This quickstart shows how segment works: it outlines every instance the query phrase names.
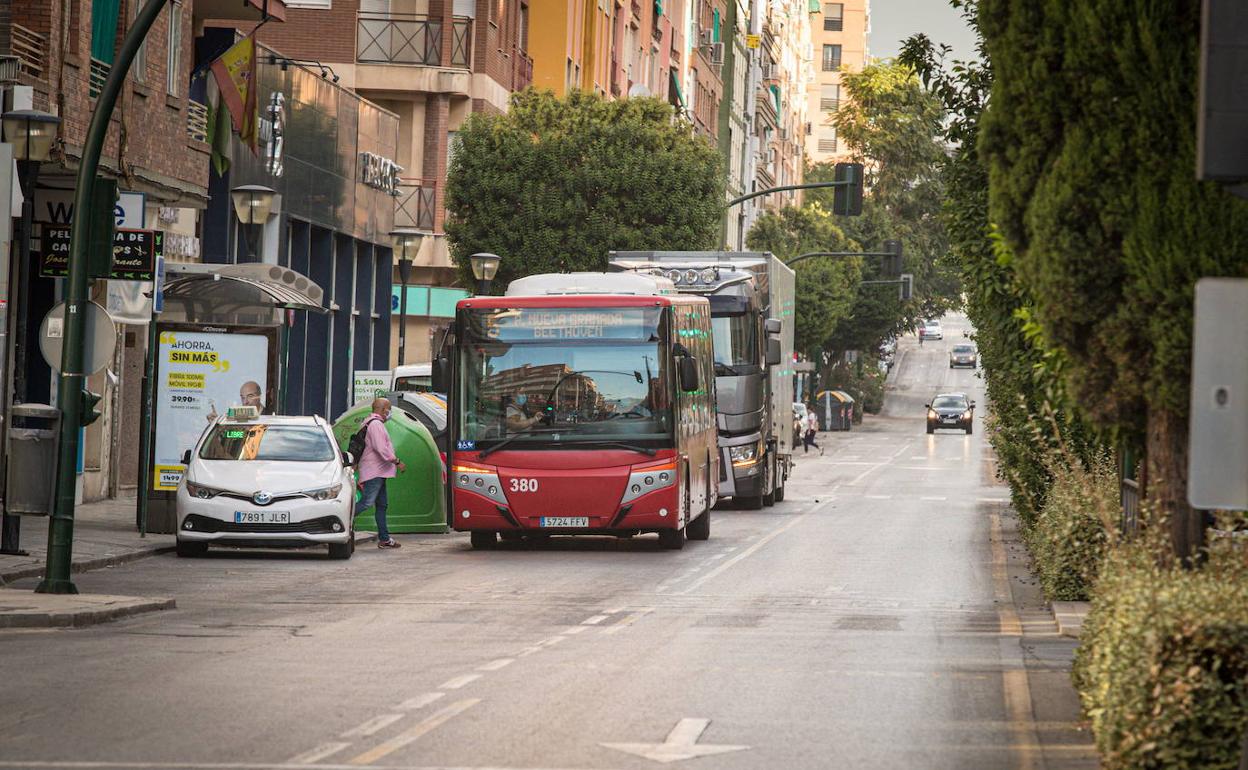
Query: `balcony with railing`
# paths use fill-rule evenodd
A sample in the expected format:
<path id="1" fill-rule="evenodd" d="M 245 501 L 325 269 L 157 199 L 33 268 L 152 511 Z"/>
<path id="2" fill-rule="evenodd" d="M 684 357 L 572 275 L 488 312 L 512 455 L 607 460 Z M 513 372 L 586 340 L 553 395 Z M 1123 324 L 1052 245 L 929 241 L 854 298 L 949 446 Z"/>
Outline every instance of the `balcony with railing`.
<path id="1" fill-rule="evenodd" d="M 436 183 L 432 180 L 427 180 L 416 178 L 402 178 L 398 188 L 399 194 L 395 201 L 395 210 L 394 225 L 399 228 L 414 228 L 428 232 L 433 232 L 436 219 Z"/>
<path id="2" fill-rule="evenodd" d="M 187 103 L 187 132 L 190 139 L 197 141 L 206 142 L 208 138 L 208 110 L 207 106 L 190 98 Z"/>
<path id="3" fill-rule="evenodd" d="M 522 90 L 530 85 L 533 79 L 533 59 L 525 52 L 517 48 L 513 50 L 513 90 L 517 91 Z"/>
<path id="4" fill-rule="evenodd" d="M 839 98 L 831 98 L 825 97 L 820 99 L 820 110 L 823 111 L 834 112 L 839 110 Z"/>
<path id="5" fill-rule="evenodd" d="M 13 22 L 10 26 L 10 53 L 19 60 L 21 71 L 35 78 L 42 78 L 44 74 L 46 58 L 47 37 Z"/>
<path id="6" fill-rule="evenodd" d="M 90 62 L 88 86 L 88 94 L 90 98 L 97 98 L 101 92 L 111 70 L 111 64 L 92 58 L 91 57 Z"/>
<path id="7" fill-rule="evenodd" d="M 396 64 L 441 67 L 444 38 L 443 21 L 420 14 L 387 13 L 361 11 L 357 18 L 357 61 L 361 63 Z M 469 68 L 471 60 L 472 18 L 457 17 L 452 20 L 450 67 Z"/>

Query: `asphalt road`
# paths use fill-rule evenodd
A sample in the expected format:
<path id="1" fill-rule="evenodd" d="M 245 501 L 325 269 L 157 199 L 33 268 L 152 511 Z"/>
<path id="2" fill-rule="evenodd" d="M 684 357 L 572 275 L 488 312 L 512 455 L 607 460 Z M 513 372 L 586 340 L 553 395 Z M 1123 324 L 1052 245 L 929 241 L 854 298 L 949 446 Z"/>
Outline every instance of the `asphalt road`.
<path id="1" fill-rule="evenodd" d="M 972 436 L 950 431 L 925 436 L 923 404 L 938 390 L 962 390 L 984 404 L 976 372 L 947 369 L 947 348 L 960 339 L 965 319 L 948 318 L 943 342 L 903 340 L 885 411 L 849 432 L 820 434 L 825 455 L 802 455 L 786 501 L 763 511 L 716 510 L 710 540 L 665 552 L 652 540 L 557 540 L 547 548 L 472 551 L 464 535 L 409 536 L 400 552 L 364 548 L 349 562 L 330 562 L 320 554 L 218 554 L 196 561 L 164 556 L 75 578 L 84 592 L 176 596 L 179 609 L 84 630 L 0 633 L 0 767 L 269 768 L 311 763 L 322 767 L 643 768 L 660 765 L 726 768 L 997 768 L 1096 767 L 1086 737 L 1073 728 L 1077 712 L 1066 671 L 1073 642 L 1057 637 L 1025 570 L 1002 488 L 994 481 L 980 413 Z"/>

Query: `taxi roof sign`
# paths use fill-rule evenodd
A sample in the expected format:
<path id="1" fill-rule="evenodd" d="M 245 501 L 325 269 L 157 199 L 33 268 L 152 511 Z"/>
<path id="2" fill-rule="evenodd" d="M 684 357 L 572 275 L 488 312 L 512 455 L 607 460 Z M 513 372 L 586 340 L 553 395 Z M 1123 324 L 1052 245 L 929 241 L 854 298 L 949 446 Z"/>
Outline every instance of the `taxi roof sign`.
<path id="1" fill-rule="evenodd" d="M 234 406 L 227 409 L 227 419 L 242 420 L 256 420 L 260 415 L 260 411 L 258 407 L 254 406 Z"/>

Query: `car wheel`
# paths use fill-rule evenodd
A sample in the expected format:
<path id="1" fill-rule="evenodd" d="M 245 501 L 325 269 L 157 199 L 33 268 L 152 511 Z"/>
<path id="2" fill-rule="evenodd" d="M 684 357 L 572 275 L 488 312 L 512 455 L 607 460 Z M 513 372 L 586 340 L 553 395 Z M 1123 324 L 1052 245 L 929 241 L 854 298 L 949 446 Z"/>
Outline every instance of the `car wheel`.
<path id="1" fill-rule="evenodd" d="M 208 543 L 184 541 L 180 539 L 176 541 L 176 554 L 178 557 L 191 558 L 203 556 L 207 553 L 208 547 Z"/>
<path id="2" fill-rule="evenodd" d="M 928 423 L 926 427 L 926 433 L 929 434 L 933 434 L 934 432 L 934 426 L 930 423 Z"/>
<path id="3" fill-rule="evenodd" d="M 973 432 L 973 424 L 969 423 L 966 426 L 965 431 L 967 435 L 971 435 Z"/>
<path id="4" fill-rule="evenodd" d="M 330 543 L 328 549 L 328 554 L 330 559 L 343 560 L 350 559 L 354 550 L 354 539 L 353 535 L 344 543 Z"/>
<path id="5" fill-rule="evenodd" d="M 686 533 L 684 528 L 679 529 L 667 529 L 659 531 L 659 541 L 662 548 L 669 550 L 680 550 L 684 547 L 686 539 Z"/>
<path id="6" fill-rule="evenodd" d="M 471 546 L 475 549 L 489 549 L 494 547 L 496 543 L 496 532 L 492 531 L 487 531 L 475 530 L 470 532 L 470 538 Z"/>
<path id="7" fill-rule="evenodd" d="M 691 540 L 705 541 L 709 539 L 710 533 L 710 525 L 711 511 L 708 509 L 699 517 L 688 523 L 685 530 L 687 538 Z"/>
<path id="8" fill-rule="evenodd" d="M 764 506 L 769 507 L 775 505 L 775 491 L 776 477 L 774 459 L 770 459 L 766 467 L 767 478 L 764 479 L 764 488 L 771 487 L 771 492 L 763 494 L 762 501 Z"/>
<path id="9" fill-rule="evenodd" d="M 774 498 L 776 503 L 784 501 L 785 489 L 783 481 L 776 486 Z"/>

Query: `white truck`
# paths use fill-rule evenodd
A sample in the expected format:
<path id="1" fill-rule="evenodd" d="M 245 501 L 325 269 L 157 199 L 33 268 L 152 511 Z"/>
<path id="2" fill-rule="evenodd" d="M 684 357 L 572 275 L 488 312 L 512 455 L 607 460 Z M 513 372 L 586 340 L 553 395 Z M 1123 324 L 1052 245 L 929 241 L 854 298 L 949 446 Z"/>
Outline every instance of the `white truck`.
<path id="1" fill-rule="evenodd" d="M 611 251 L 609 269 L 661 275 L 672 280 L 678 291 L 706 296 L 710 300 L 717 395 L 716 403 L 720 462 L 719 497 L 732 497 L 747 508 L 760 508 L 783 499 L 785 484 L 792 470 L 793 432 L 793 357 L 795 312 L 795 275 L 792 269 L 768 252 L 674 251 Z"/>

